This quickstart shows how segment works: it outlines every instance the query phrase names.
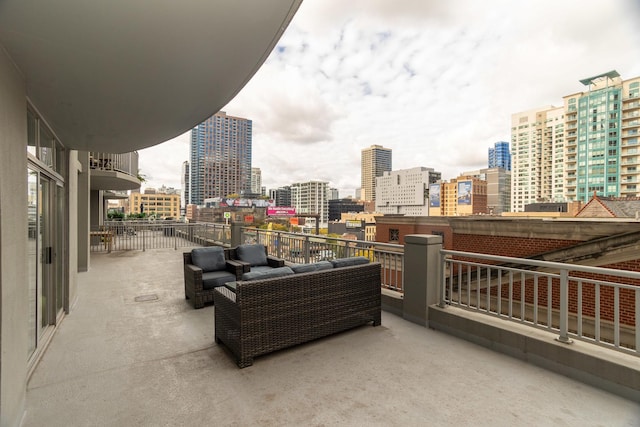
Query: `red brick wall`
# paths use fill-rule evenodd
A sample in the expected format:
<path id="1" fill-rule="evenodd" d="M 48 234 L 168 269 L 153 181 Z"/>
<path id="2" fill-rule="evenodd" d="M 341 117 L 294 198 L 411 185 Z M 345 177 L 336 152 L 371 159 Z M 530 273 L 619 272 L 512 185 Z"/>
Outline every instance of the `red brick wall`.
<path id="1" fill-rule="evenodd" d="M 481 253 L 493 255 L 525 258 L 534 255 L 562 248 L 569 247 L 582 242 L 573 240 L 563 240 L 539 238 L 530 238 L 501 236 L 462 234 L 453 234 L 453 250 L 460 251 Z"/>

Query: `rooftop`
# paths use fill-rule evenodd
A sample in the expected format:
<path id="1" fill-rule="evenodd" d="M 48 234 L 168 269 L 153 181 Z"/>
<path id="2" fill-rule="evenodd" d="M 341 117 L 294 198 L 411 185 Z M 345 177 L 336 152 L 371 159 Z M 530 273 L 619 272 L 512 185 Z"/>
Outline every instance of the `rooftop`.
<path id="1" fill-rule="evenodd" d="M 383 311 L 382 327 L 365 326 L 331 337 L 257 358 L 251 368 L 239 369 L 224 348 L 213 343 L 213 305 L 195 311 L 184 299 L 181 251 L 165 250 L 116 252 L 92 255 L 90 272 L 78 274 L 78 298 L 68 316 L 64 319 L 28 383 L 25 427 L 45 425 L 56 419 L 56 425 L 478 425 L 639 425 L 640 408 L 637 403 L 462 340 L 403 320 Z"/>

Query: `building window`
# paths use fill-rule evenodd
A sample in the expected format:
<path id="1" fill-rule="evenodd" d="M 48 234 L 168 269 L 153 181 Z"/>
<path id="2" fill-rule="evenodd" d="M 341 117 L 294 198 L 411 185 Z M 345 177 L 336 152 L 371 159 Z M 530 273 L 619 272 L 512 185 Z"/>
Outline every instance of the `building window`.
<path id="1" fill-rule="evenodd" d="M 399 242 L 399 229 L 389 229 L 389 241 L 392 242 Z"/>

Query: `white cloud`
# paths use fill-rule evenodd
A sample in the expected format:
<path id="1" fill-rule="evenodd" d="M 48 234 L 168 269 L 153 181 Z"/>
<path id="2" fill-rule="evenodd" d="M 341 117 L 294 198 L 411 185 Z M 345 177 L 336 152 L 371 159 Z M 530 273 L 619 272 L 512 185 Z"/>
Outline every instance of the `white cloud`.
<path id="1" fill-rule="evenodd" d="M 263 184 L 270 188 L 304 180 L 324 179 L 341 190 L 341 195 L 351 194 L 360 184 L 360 150 L 376 143 L 393 149 L 393 169 L 427 166 L 442 172 L 444 178 L 451 178 L 463 171 L 485 166 L 488 147 L 500 140 L 509 140 L 511 113 L 563 102 L 561 96 L 583 90 L 579 79 L 615 69 L 625 78 L 640 76 L 640 6 L 632 0 L 611 2 L 530 0 L 514 2 L 509 0 L 475 1 L 352 0 L 348 2 L 324 1 L 305 1 L 268 61 L 224 111 L 252 119 L 254 123 L 253 166 L 262 168 Z M 156 148 L 154 162 L 140 161 L 154 185 L 180 185 L 180 164 L 188 157 L 188 144 L 173 142 L 175 151 Z"/>

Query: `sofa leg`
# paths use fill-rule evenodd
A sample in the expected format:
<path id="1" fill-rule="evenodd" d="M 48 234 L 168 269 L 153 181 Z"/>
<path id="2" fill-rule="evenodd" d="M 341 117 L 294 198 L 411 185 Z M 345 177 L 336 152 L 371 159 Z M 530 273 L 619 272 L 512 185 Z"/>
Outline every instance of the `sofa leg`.
<path id="1" fill-rule="evenodd" d="M 237 362 L 237 364 L 239 368 L 243 368 L 247 367 L 252 366 L 253 362 L 253 358 L 251 357 L 246 357 L 248 358 L 240 359 Z"/>

